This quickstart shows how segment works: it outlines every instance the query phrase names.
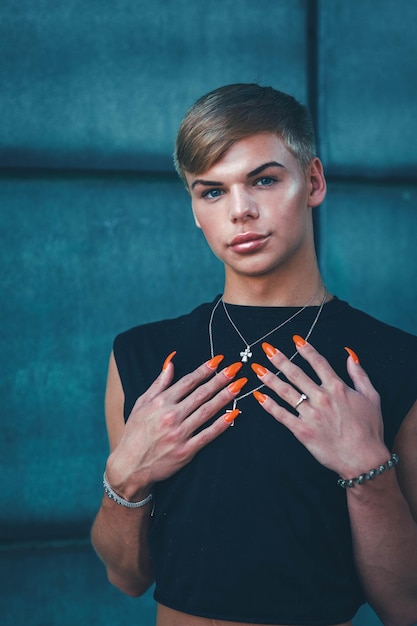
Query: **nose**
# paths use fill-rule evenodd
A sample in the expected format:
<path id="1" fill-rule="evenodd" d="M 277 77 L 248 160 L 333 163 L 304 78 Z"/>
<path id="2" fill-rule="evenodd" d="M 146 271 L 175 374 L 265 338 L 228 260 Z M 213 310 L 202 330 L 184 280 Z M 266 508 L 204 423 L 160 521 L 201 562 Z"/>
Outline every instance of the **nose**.
<path id="1" fill-rule="evenodd" d="M 232 222 L 244 221 L 258 217 L 259 213 L 258 206 L 254 199 L 248 191 L 240 188 L 231 191 L 229 198 L 230 199 L 229 210 L 229 217 Z"/>

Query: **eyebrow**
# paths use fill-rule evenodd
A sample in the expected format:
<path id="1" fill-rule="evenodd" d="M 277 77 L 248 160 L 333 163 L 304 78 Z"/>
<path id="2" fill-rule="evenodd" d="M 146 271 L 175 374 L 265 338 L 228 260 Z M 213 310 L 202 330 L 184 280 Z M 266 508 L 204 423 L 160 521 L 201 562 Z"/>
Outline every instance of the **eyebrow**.
<path id="1" fill-rule="evenodd" d="M 277 167 L 284 168 L 284 165 L 278 162 L 274 161 L 270 161 L 259 166 L 247 174 L 246 177 L 248 179 L 259 174 L 266 169 L 270 167 Z M 196 179 L 191 185 L 191 189 L 194 189 L 196 185 L 200 184 L 201 185 L 213 187 L 216 186 L 221 186 L 224 184 L 220 181 L 211 181 L 203 179 Z"/>

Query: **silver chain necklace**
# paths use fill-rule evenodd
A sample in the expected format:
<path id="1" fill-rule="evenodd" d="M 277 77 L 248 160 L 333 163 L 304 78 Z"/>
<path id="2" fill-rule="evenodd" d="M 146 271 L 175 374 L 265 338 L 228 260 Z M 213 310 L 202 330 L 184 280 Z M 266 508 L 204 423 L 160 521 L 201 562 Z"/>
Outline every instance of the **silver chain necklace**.
<path id="1" fill-rule="evenodd" d="M 246 362 L 252 355 L 250 348 L 264 339 L 289 322 L 306 308 L 316 295 L 315 293 L 307 304 L 289 318 L 254 342 L 250 344 L 246 341 L 231 318 L 224 304 L 223 296 L 220 297 L 213 308 L 211 313 L 208 327 L 210 346 L 211 358 L 214 358 L 214 344 L 212 327 L 214 315 L 220 303 L 223 302 L 223 306 L 226 314 L 230 322 L 246 346 L 246 349 L 240 353 L 242 362 Z M 308 341 L 320 317 L 327 297 L 327 289 L 325 288 L 322 300 L 317 313 L 304 339 Z M 266 385 L 261 384 L 260 385 L 241 395 L 234 399 L 232 409 L 226 411 L 228 412 L 237 408 L 237 403 L 241 400 L 251 395 L 254 391 L 258 391 Z M 299 352 L 296 350 L 289 359 L 292 362 Z M 281 376 L 281 371 L 277 369 L 276 376 Z M 230 425 L 234 427 L 234 422 Z"/>
<path id="2" fill-rule="evenodd" d="M 262 341 L 279 329 L 288 323 L 305 310 L 312 301 L 318 294 L 320 292 L 315 292 L 306 304 L 287 319 L 283 322 L 268 332 L 258 339 L 250 343 L 248 343 L 241 333 L 232 319 L 225 303 L 223 297 L 221 297 L 221 301 L 226 315 L 229 321 L 243 342 L 247 346 L 244 350 L 240 352 L 241 361 L 245 363 L 252 357 L 252 353 L 251 348 L 255 345 Z"/>

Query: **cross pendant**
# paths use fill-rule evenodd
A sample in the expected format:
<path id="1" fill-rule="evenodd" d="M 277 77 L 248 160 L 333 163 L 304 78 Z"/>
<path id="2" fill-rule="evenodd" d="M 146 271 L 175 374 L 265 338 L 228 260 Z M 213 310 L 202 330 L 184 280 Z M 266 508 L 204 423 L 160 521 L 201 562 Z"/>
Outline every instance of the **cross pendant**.
<path id="1" fill-rule="evenodd" d="M 240 352 L 241 360 L 241 361 L 245 363 L 249 360 L 248 359 L 252 357 L 252 353 L 250 349 L 250 346 L 247 346 L 244 351 Z"/>
<path id="2" fill-rule="evenodd" d="M 233 402 L 232 409 L 228 409 L 227 408 L 226 413 L 231 412 L 236 409 L 237 405 L 237 401 L 236 398 Z M 230 427 L 234 427 L 235 424 L 234 421 L 230 424 Z"/>
<path id="3" fill-rule="evenodd" d="M 229 426 L 230 427 L 234 427 L 234 422 L 233 420 Z M 228 409 L 227 408 L 226 413 L 228 413 L 232 412 L 232 409 Z"/>

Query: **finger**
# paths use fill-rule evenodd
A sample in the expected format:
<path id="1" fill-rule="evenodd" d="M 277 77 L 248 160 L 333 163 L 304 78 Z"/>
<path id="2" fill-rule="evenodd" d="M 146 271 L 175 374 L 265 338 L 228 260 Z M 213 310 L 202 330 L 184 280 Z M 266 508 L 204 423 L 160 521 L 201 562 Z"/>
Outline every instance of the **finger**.
<path id="1" fill-rule="evenodd" d="M 150 386 L 135 402 L 134 409 L 144 406 L 150 402 L 162 392 L 169 387 L 173 379 L 174 373 L 174 367 L 172 363 L 172 360 L 176 353 L 176 351 L 172 351 L 167 357 L 164 362 L 160 373 Z"/>
<path id="2" fill-rule="evenodd" d="M 148 389 L 138 399 L 135 406 L 143 406 L 150 402 L 158 396 L 164 391 L 169 388 L 173 380 L 175 368 L 172 362 L 173 359 L 176 354 L 176 351 L 172 351 L 167 357 L 164 362 L 160 373 Z M 223 355 L 217 355 L 208 361 L 200 368 L 206 376 L 212 375 L 220 363 L 224 359 Z"/>
<path id="3" fill-rule="evenodd" d="M 174 367 L 172 360 L 176 353 L 175 350 L 168 355 L 163 364 L 161 372 L 149 388 L 139 399 L 143 401 L 141 404 L 152 401 L 155 398 L 163 391 L 168 389 L 172 390 L 171 398 L 175 401 L 179 401 L 183 395 L 187 394 L 187 387 L 191 390 L 208 377 L 213 375 L 219 364 L 224 359 L 223 355 L 218 355 L 214 357 L 200 366 L 191 374 L 186 375 L 175 384 L 171 385 L 174 375 Z"/>
<path id="4" fill-rule="evenodd" d="M 320 379 L 323 385 L 329 382 L 336 377 L 339 378 L 325 357 L 318 352 L 311 344 L 298 335 L 294 335 L 293 340 L 299 354 L 309 363 Z"/>
<path id="5" fill-rule="evenodd" d="M 286 410 L 278 404 L 269 396 L 259 391 L 254 391 L 253 395 L 265 411 L 271 415 L 279 422 L 285 426 L 298 438 L 300 438 L 298 431 L 300 428 L 304 428 L 303 422 L 298 418 Z"/>
<path id="6" fill-rule="evenodd" d="M 180 405 L 183 419 L 184 419 L 214 396 L 218 391 L 230 383 L 239 371 L 243 365 L 240 361 L 225 368 L 210 380 L 206 381 L 203 377 L 207 377 L 207 368 L 206 363 L 191 374 L 184 377 L 173 386 L 170 391 L 170 400 Z M 214 374 L 212 369 L 211 374 Z"/>
<path id="7" fill-rule="evenodd" d="M 216 420 L 213 423 L 197 433 L 190 439 L 186 445 L 189 453 L 193 455 L 206 446 L 228 429 L 241 412 L 237 409 L 226 412 Z"/>
<path id="8" fill-rule="evenodd" d="M 263 343 L 262 347 L 265 353 L 274 367 L 286 377 L 300 392 L 304 392 L 310 396 L 317 390 L 318 386 L 301 368 L 296 365 L 280 351 L 269 343 Z"/>
<path id="9" fill-rule="evenodd" d="M 290 406 L 297 410 L 301 403 L 297 406 L 298 403 L 303 394 L 292 385 L 285 382 L 274 374 L 268 369 L 257 363 L 252 363 L 251 367 L 263 384 L 271 389 L 283 400 Z M 307 395 L 306 397 L 303 399 L 307 399 Z"/>
<path id="10" fill-rule="evenodd" d="M 225 376 L 227 387 L 220 390 L 212 397 L 202 404 L 198 404 L 193 412 L 187 418 L 184 423 L 187 435 L 190 436 L 201 427 L 234 399 L 241 391 L 244 386 L 248 381 L 247 377 L 240 378 L 232 382 L 228 379 Z M 221 372 L 215 379 L 222 377 Z"/>
<path id="11" fill-rule="evenodd" d="M 369 378 L 366 372 L 361 365 L 359 358 L 355 352 L 351 348 L 345 347 L 345 349 L 349 356 L 347 360 L 347 369 L 350 377 L 354 385 L 355 390 L 369 397 L 374 394 L 378 395 Z"/>

